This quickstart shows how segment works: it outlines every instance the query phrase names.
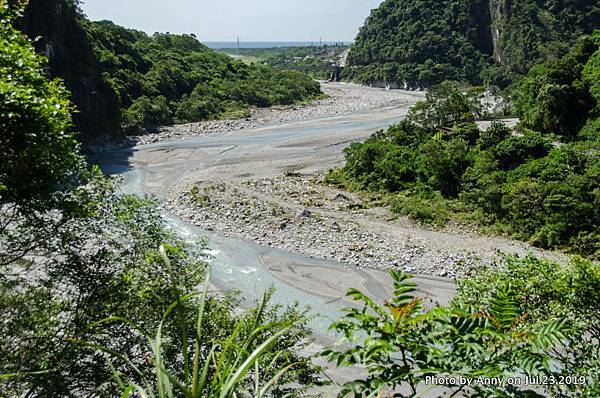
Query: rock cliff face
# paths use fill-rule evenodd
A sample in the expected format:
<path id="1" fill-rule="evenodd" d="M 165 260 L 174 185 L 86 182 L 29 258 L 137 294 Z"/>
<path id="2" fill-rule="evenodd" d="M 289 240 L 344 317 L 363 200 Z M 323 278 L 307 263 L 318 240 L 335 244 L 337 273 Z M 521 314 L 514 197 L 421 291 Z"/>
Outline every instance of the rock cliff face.
<path id="1" fill-rule="evenodd" d="M 31 0 L 23 17 L 19 22 L 21 30 L 33 40 L 37 51 L 47 56 L 49 60 L 49 76 L 62 78 L 72 95 L 72 100 L 78 111 L 74 116 L 75 129 L 80 132 L 78 138 L 85 145 L 105 143 L 120 136 L 120 111 L 114 91 L 103 79 L 102 71 L 84 31 L 81 18 L 71 1 L 63 0 Z"/>
<path id="2" fill-rule="evenodd" d="M 502 64 L 502 48 L 499 44 L 500 38 L 502 37 L 505 23 L 504 22 L 508 17 L 508 0 L 489 0 L 489 5 L 490 19 L 489 24 L 492 41 L 493 55 L 495 62 Z"/>

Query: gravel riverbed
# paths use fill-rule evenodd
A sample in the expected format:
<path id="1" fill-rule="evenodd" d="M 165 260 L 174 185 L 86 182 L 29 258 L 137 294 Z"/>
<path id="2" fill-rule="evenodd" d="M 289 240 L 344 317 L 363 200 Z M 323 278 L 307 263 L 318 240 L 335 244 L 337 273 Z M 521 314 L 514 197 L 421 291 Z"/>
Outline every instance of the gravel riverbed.
<path id="1" fill-rule="evenodd" d="M 160 128 L 158 132 L 139 136 L 130 136 L 116 146 L 130 146 L 177 140 L 206 135 L 253 128 L 269 125 L 286 123 L 290 122 L 365 111 L 400 105 L 404 101 L 407 92 L 398 90 L 371 89 L 352 84 L 346 84 L 321 82 L 321 90 L 329 97 L 317 100 L 305 105 L 278 106 L 269 108 L 251 108 L 249 118 L 208 121 L 169 126 Z M 410 94 L 418 99 L 424 98 L 424 93 L 415 91 Z"/>
<path id="2" fill-rule="evenodd" d="M 150 194 L 166 193 L 165 210 L 217 235 L 233 236 L 315 258 L 341 263 L 350 269 L 361 268 L 384 270 L 393 267 L 415 274 L 455 279 L 469 275 L 474 269 L 493 262 L 501 252 L 522 255 L 533 253 L 544 258 L 560 261 L 561 254 L 539 251 L 524 243 L 497 237 L 489 237 L 455 226 L 434 230 L 393 214 L 381 203 L 373 203 L 359 196 L 324 185 L 321 177 L 328 169 L 343 164 L 342 149 L 352 142 L 363 139 L 386 125 L 382 120 L 393 122 L 407 114 L 409 108 L 424 97 L 425 93 L 379 89 L 339 83 L 322 83 L 323 90 L 330 97 L 302 107 L 255 109 L 251 117 L 243 120 L 215 121 L 167 127 L 157 134 L 134 138 L 138 144 L 172 141 L 207 135 L 206 140 L 192 141 L 177 148 L 165 150 L 158 146 L 137 148 L 128 158 L 128 163 L 148 170 L 137 189 Z"/>
<path id="3" fill-rule="evenodd" d="M 349 266 L 383 270 L 391 267 L 400 268 L 411 273 L 457 278 L 467 275 L 478 262 L 478 257 L 472 253 L 440 250 L 432 246 L 425 237 L 394 232 L 395 217 L 382 207 L 371 207 L 357 196 L 325 186 L 318 176 L 288 176 L 243 180 L 235 184 L 202 184 L 187 192 L 180 193 L 165 204 L 168 210 L 202 228 L 217 233 L 244 238 L 259 243 L 326 260 L 332 260 Z"/>

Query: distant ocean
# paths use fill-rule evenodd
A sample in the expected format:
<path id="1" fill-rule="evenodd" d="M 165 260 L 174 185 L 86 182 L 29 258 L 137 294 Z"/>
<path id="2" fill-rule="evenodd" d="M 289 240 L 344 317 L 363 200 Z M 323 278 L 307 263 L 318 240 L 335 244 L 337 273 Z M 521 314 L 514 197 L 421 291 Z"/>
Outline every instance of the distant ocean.
<path id="1" fill-rule="evenodd" d="M 239 45 L 241 49 L 242 48 L 250 49 L 255 48 L 264 48 L 287 47 L 301 47 L 313 45 L 319 45 L 320 41 L 308 42 L 268 42 L 264 41 L 260 42 L 248 42 L 240 41 Z M 233 41 L 229 42 L 204 42 L 209 48 L 216 49 L 237 48 L 237 42 Z M 336 44 L 351 44 L 347 42 L 322 42 L 322 44 L 332 45 Z"/>

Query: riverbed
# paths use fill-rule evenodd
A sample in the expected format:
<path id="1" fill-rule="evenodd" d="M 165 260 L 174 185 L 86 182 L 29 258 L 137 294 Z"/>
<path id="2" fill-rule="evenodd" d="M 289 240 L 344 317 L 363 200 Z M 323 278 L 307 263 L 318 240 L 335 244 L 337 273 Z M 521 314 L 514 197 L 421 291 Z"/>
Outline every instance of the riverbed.
<path id="1" fill-rule="evenodd" d="M 105 173 L 121 175 L 123 192 L 156 197 L 162 204 L 163 214 L 169 226 L 191 243 L 208 242 L 213 283 L 220 289 L 238 289 L 250 305 L 271 285 L 277 289 L 273 300 L 283 305 L 297 303 L 310 306 L 320 316 L 313 319 L 312 326 L 318 336 L 326 338 L 325 329 L 348 303 L 344 297 L 348 287 L 356 287 L 381 300 L 389 295 L 391 282 L 386 272 L 388 268 L 401 268 L 416 275 L 419 291 L 432 304 L 450 302 L 455 290 L 455 278 L 464 276 L 483 259 L 490 260 L 500 252 L 526 254 L 534 249 L 522 243 L 460 231 L 436 231 L 427 229 L 403 219 L 393 219 L 381 208 L 353 207 L 360 199 L 346 193 L 329 190 L 322 191 L 318 176 L 343 162 L 343 148 L 403 119 L 412 105 L 423 98 L 422 93 L 334 84 L 328 86 L 334 106 L 313 103 L 304 110 L 290 109 L 284 118 L 280 110 L 272 110 L 278 117 L 257 127 L 208 130 L 199 135 L 189 132 L 189 126 L 173 126 L 177 137 L 161 137 L 157 142 L 101 153 L 97 158 Z M 209 189 L 210 206 L 190 202 L 189 193 L 195 187 L 201 192 Z M 351 105 L 358 100 L 366 103 Z"/>

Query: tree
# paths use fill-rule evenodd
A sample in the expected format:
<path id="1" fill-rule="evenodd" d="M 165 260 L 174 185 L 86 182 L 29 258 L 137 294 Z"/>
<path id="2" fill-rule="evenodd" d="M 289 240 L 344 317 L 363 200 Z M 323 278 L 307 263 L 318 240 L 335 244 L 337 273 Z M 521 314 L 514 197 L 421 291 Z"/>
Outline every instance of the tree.
<path id="1" fill-rule="evenodd" d="M 482 149 L 488 149 L 496 146 L 506 139 L 511 135 L 511 130 L 504 123 L 500 122 L 494 121 L 488 129 L 480 134 L 480 136 L 477 142 Z"/>
<path id="2" fill-rule="evenodd" d="M 323 354 L 338 366 L 364 366 L 369 374 L 365 379 L 348 382 L 343 386 L 340 396 L 376 396 L 384 393 L 400 397 L 415 397 L 432 388 L 430 378 L 440 378 L 436 384 L 445 392 L 457 394 L 462 391 L 478 396 L 540 396 L 530 391 L 518 390 L 518 382 L 501 385 L 474 383 L 467 387 L 466 383 L 452 384 L 452 377 L 462 377 L 473 381 L 480 377 L 489 378 L 500 377 L 507 381 L 509 375 L 531 376 L 540 375 L 555 376 L 549 362 L 558 359 L 551 349 L 560 347 L 572 330 L 564 317 L 546 318 L 538 324 L 528 323 L 519 294 L 507 283 L 493 290 L 485 290 L 485 285 L 478 285 L 479 290 L 488 294 L 488 299 L 477 309 L 457 303 L 424 311 L 424 300 L 414 295 L 416 284 L 410 281 L 410 277 L 398 271 L 390 271 L 394 284 L 394 291 L 389 300 L 381 304 L 354 288 L 347 293 L 359 306 L 345 310 L 346 315 L 333 323 L 330 328 L 341 334 L 348 344 L 327 348 Z"/>
<path id="3" fill-rule="evenodd" d="M 79 183 L 84 163 L 83 158 L 76 153 L 77 146 L 73 133 L 70 113 L 73 109 L 69 101 L 67 92 L 58 80 L 49 81 L 43 71 L 46 61 L 35 53 L 29 41 L 11 26 L 13 15 L 5 2 L 0 7 L 0 127 L 2 131 L 0 138 L 3 153 L 0 165 L 0 205 L 15 204 L 19 209 L 30 208 L 37 210 L 46 210 L 53 207 L 60 199 L 58 194 Z"/>
<path id="4" fill-rule="evenodd" d="M 456 123 L 472 122 L 481 112 L 481 106 L 474 92 L 465 87 L 461 84 L 456 82 L 447 81 L 431 88 L 427 93 L 426 100 L 418 103 L 411 109 L 409 116 L 410 120 L 424 127 L 436 129 L 439 128 L 451 127 Z"/>

